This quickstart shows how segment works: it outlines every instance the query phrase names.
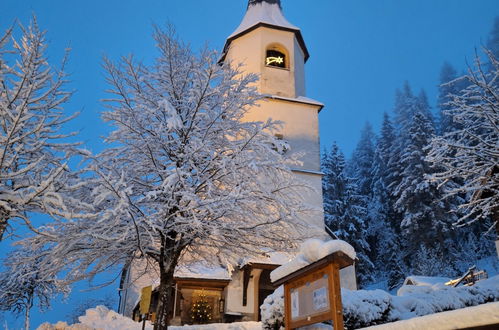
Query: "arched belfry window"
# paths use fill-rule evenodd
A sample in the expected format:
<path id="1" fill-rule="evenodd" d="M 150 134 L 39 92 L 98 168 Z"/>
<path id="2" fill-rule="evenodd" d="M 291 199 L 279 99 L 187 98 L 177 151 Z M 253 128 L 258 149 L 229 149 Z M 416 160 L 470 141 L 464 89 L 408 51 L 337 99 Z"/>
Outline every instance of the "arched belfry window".
<path id="1" fill-rule="evenodd" d="M 282 47 L 276 46 L 275 45 L 267 48 L 266 52 L 265 63 L 266 66 L 276 67 L 283 68 L 288 68 L 288 59 L 286 54 L 287 52 Z"/>

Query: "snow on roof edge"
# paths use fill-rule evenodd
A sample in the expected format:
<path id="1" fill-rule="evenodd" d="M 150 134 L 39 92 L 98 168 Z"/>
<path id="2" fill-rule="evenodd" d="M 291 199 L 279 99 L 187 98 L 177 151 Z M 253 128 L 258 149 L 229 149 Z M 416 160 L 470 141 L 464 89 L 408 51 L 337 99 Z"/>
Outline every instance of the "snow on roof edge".
<path id="1" fill-rule="evenodd" d="M 302 268 L 303 268 L 335 252 L 341 251 L 354 260 L 356 259 L 356 253 L 353 247 L 347 242 L 340 240 L 330 240 L 325 242 L 319 239 L 309 239 L 301 245 L 299 254 L 289 262 L 277 268 L 270 273 L 271 281 L 275 282 Z"/>
<path id="2" fill-rule="evenodd" d="M 289 22 L 283 15 L 281 10 L 277 4 L 271 4 L 267 2 L 261 2 L 249 6 L 244 17 L 242 21 L 236 30 L 227 38 L 228 40 L 238 35 L 260 23 L 262 23 L 293 30 L 300 31 L 300 29 Z"/>

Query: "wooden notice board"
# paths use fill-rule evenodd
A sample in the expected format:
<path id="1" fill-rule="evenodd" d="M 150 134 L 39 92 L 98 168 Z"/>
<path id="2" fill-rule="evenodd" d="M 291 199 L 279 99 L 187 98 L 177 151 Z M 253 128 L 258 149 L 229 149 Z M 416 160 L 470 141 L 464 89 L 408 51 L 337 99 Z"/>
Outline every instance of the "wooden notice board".
<path id="1" fill-rule="evenodd" d="M 353 260 L 341 252 L 336 252 L 275 282 L 274 285 L 279 285 L 284 284 L 285 312 L 285 323 L 286 329 L 292 329 L 329 320 L 333 321 L 334 329 L 343 329 L 343 319 L 339 269 L 353 264 Z"/>

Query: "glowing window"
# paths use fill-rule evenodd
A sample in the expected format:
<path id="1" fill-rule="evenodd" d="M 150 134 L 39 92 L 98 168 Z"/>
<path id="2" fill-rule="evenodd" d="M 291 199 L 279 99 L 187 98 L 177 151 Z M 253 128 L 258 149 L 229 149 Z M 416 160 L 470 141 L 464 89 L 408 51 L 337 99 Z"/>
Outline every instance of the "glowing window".
<path id="1" fill-rule="evenodd" d="M 286 68 L 286 56 L 283 52 L 273 49 L 268 49 L 266 53 L 266 55 L 265 64 L 268 66 L 272 66 L 282 68 Z"/>

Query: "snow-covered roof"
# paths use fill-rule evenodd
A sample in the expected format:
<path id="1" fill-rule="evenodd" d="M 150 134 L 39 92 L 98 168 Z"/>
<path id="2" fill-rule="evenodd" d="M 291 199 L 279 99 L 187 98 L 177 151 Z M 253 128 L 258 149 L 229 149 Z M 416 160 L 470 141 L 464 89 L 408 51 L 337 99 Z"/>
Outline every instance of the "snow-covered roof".
<path id="1" fill-rule="evenodd" d="M 226 41 L 222 57 L 220 61 L 223 61 L 230 45 L 233 40 L 251 31 L 259 26 L 265 26 L 293 32 L 296 34 L 296 38 L 304 53 L 305 61 L 309 59 L 309 54 L 299 28 L 289 22 L 284 16 L 282 12 L 279 0 L 249 0 L 248 7 L 245 16 L 240 24 L 229 36 Z"/>
<path id="2" fill-rule="evenodd" d="M 270 276 L 272 282 L 275 282 L 294 272 L 311 264 L 335 252 L 339 252 L 340 251 L 344 253 L 353 260 L 356 258 L 356 253 L 353 247 L 345 241 L 339 240 L 332 240 L 324 242 L 324 241 L 317 239 L 309 239 L 301 245 L 299 254 L 295 258 L 271 272 Z"/>
<path id="3" fill-rule="evenodd" d="M 287 101 L 292 102 L 303 103 L 318 106 L 320 107 L 319 112 L 324 106 L 324 104 L 318 101 L 308 97 L 303 96 L 299 96 L 295 98 L 279 96 L 277 95 L 268 95 L 265 97 L 272 99 Z"/>
<path id="4" fill-rule="evenodd" d="M 177 266 L 174 275 L 175 278 L 202 279 L 221 280 L 231 280 L 231 272 L 227 268 L 220 265 L 210 265 L 206 263 L 199 262 L 187 265 L 184 264 Z"/>
<path id="5" fill-rule="evenodd" d="M 442 277 L 417 276 L 412 275 L 414 276 L 407 276 L 403 284 L 404 285 L 408 285 L 427 286 L 432 286 L 438 284 L 446 283 L 446 282 L 450 281 L 450 278 Z"/>
<path id="6" fill-rule="evenodd" d="M 244 266 L 250 264 L 255 264 L 276 265 L 282 265 L 288 262 L 294 258 L 296 254 L 289 253 L 285 252 L 269 252 L 264 254 L 259 257 L 253 257 L 243 260 L 240 266 Z"/>
<path id="7" fill-rule="evenodd" d="M 239 27 L 227 38 L 230 39 L 244 32 L 261 23 L 283 28 L 299 31 L 300 29 L 289 22 L 287 20 L 284 16 L 278 3 L 273 1 L 250 1 L 247 11 Z"/>

